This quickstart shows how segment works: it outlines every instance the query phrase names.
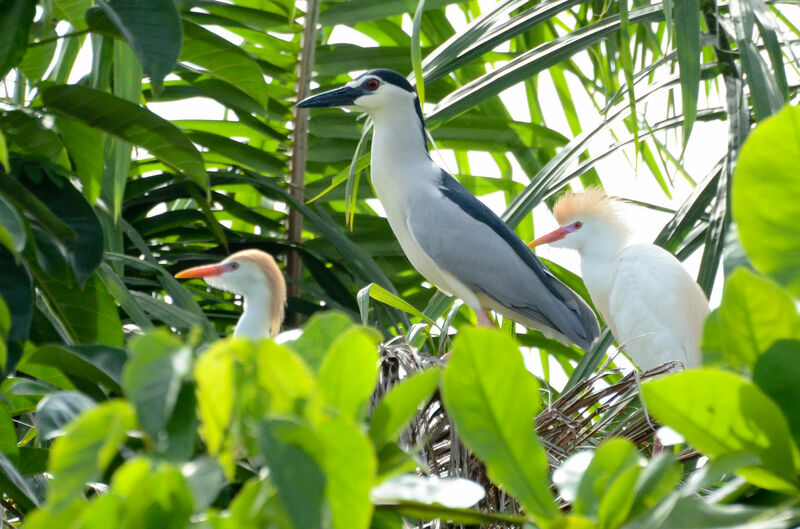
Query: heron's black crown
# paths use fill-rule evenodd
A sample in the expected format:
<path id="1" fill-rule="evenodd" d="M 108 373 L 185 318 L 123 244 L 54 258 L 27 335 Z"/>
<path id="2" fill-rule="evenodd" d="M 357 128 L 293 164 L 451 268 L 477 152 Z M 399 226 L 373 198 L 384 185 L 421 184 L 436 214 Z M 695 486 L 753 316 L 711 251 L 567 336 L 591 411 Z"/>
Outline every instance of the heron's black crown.
<path id="1" fill-rule="evenodd" d="M 371 76 L 376 76 L 385 82 L 399 87 L 408 92 L 415 92 L 414 88 L 404 76 L 392 70 L 379 68 L 380 69 L 374 69 L 366 72 L 358 77 Z"/>

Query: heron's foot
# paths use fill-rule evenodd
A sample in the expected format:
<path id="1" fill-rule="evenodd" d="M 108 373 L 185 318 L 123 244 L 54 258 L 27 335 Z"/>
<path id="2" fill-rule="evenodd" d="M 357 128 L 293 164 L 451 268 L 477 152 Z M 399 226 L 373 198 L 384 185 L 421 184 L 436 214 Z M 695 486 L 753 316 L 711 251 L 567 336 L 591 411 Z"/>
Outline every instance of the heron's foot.
<path id="1" fill-rule="evenodd" d="M 481 309 L 476 311 L 477 318 L 479 327 L 488 327 L 492 328 L 496 327 L 495 323 L 489 315 L 484 309 Z"/>

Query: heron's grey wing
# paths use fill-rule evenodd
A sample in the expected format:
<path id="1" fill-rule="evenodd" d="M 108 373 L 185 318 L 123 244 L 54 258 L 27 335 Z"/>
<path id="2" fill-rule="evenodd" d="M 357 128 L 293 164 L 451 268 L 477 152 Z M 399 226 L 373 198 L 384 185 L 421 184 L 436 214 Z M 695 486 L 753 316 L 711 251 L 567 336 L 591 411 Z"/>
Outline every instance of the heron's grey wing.
<path id="1" fill-rule="evenodd" d="M 409 227 L 418 244 L 434 262 L 477 293 L 482 293 L 500 304 L 564 335 L 583 348 L 587 348 L 599 333 L 597 318 L 585 302 L 574 292 L 552 275 L 502 220 L 447 173 L 442 172 L 442 179 L 439 191 L 417 202 L 409 213 L 408 221 Z"/>

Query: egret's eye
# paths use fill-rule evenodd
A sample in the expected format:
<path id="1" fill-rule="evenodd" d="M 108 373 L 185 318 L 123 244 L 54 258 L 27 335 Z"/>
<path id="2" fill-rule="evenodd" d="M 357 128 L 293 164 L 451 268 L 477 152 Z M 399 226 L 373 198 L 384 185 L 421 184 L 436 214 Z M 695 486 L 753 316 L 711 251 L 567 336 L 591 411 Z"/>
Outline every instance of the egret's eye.
<path id="1" fill-rule="evenodd" d="M 582 222 L 575 222 L 573 225 L 575 229 L 580 229 L 582 226 Z"/>
<path id="2" fill-rule="evenodd" d="M 239 264 L 236 262 L 234 262 L 230 265 L 232 270 L 237 270 L 239 268 Z"/>
<path id="3" fill-rule="evenodd" d="M 380 83 L 377 79 L 369 79 L 365 84 L 366 88 L 372 91 L 376 90 L 379 87 Z"/>

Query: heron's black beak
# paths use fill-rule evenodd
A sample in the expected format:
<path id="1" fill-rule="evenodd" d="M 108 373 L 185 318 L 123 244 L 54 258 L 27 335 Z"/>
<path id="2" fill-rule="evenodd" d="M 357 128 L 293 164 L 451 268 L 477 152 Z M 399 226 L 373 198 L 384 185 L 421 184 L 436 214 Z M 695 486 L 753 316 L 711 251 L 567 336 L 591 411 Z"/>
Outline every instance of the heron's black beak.
<path id="1" fill-rule="evenodd" d="M 341 107 L 352 106 L 357 98 L 365 94 L 360 88 L 346 86 L 318 94 L 305 99 L 294 105 L 298 108 L 325 107 Z"/>

